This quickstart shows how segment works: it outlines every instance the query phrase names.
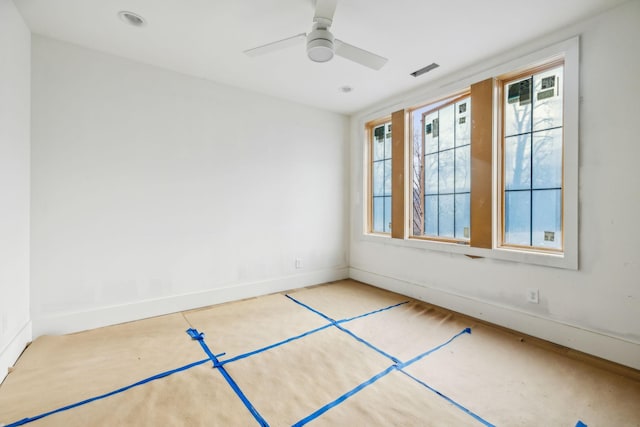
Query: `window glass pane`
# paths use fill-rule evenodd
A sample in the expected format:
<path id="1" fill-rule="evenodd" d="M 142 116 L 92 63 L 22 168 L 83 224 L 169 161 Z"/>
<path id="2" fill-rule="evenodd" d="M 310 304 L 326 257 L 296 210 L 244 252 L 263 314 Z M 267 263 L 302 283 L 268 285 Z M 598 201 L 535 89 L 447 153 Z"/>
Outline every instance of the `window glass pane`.
<path id="1" fill-rule="evenodd" d="M 454 143 L 455 103 L 439 110 L 439 150 L 443 150 L 454 147 Z"/>
<path id="2" fill-rule="evenodd" d="M 504 128 L 505 136 L 509 136 L 516 135 L 531 131 L 531 78 L 527 78 L 517 81 L 511 82 L 504 87 Z"/>
<path id="3" fill-rule="evenodd" d="M 385 127 L 385 141 L 384 143 L 385 147 L 384 156 L 385 154 L 385 159 L 390 159 L 392 156 L 392 139 L 391 124 L 386 124 Z"/>
<path id="4" fill-rule="evenodd" d="M 522 189 L 529 189 L 531 181 L 530 159 L 531 157 L 530 134 L 523 135 L 505 138 L 504 171 L 505 187 L 507 190 Z"/>
<path id="5" fill-rule="evenodd" d="M 438 169 L 439 181 L 439 194 L 448 193 L 454 193 L 454 150 L 448 150 L 439 153 L 439 165 Z"/>
<path id="6" fill-rule="evenodd" d="M 438 194 L 438 153 L 425 156 L 425 194 Z"/>
<path id="7" fill-rule="evenodd" d="M 384 231 L 386 232 L 390 232 L 391 228 L 391 197 L 384 197 Z"/>
<path id="8" fill-rule="evenodd" d="M 378 232 L 384 232 L 384 197 L 373 197 L 372 215 L 373 219 L 373 230 L 371 231 Z"/>
<path id="9" fill-rule="evenodd" d="M 382 196 L 384 193 L 384 187 L 385 183 L 384 178 L 384 161 L 378 161 L 373 163 L 372 180 L 372 184 L 373 196 Z"/>
<path id="10" fill-rule="evenodd" d="M 533 130 L 543 130 L 562 126 L 563 120 L 563 98 L 562 81 L 563 67 L 562 66 L 534 75 L 533 79 L 534 91 L 533 103 L 534 107 L 533 114 Z"/>
<path id="11" fill-rule="evenodd" d="M 414 147 L 412 153 L 413 164 L 412 209 L 412 235 L 421 236 L 454 238 L 456 214 L 460 216 L 461 224 L 469 221 L 469 203 L 462 203 L 468 196 L 463 195 L 460 202 L 461 211 L 456 213 L 454 193 L 468 193 L 470 189 L 470 137 L 471 99 L 467 94 L 463 98 L 455 96 L 416 109 L 411 111 Z M 464 226 L 461 226 L 459 239 L 464 241 Z M 415 121 L 419 121 L 418 128 Z"/>
<path id="12" fill-rule="evenodd" d="M 455 145 L 458 146 L 465 145 L 470 143 L 470 114 L 471 98 L 466 98 L 455 104 L 455 129 L 456 127 L 455 136 Z"/>
<path id="13" fill-rule="evenodd" d="M 505 193 L 505 234 L 504 239 L 506 244 L 526 245 L 530 245 L 530 228 L 531 208 L 530 191 L 509 191 Z"/>
<path id="14" fill-rule="evenodd" d="M 425 154 L 433 153 L 438 151 L 438 139 L 436 135 L 438 131 L 438 112 L 436 111 L 430 114 L 429 114 L 424 117 L 424 123 L 425 129 L 424 133 L 425 141 Z"/>
<path id="15" fill-rule="evenodd" d="M 443 196 L 439 196 L 439 204 L 438 215 L 439 222 L 438 226 L 439 236 L 446 237 L 454 237 L 454 195 L 445 195 Z"/>
<path id="16" fill-rule="evenodd" d="M 470 216 L 470 195 L 468 194 L 459 194 L 455 195 L 455 237 L 458 238 L 468 240 L 469 238 Z"/>
<path id="17" fill-rule="evenodd" d="M 376 232 L 380 233 L 389 231 L 391 192 L 392 192 L 391 179 L 391 123 L 388 122 L 383 124 L 372 127 L 371 132 L 370 148 L 372 159 L 370 164 L 371 184 L 371 223 L 368 225 L 372 232 Z"/>
<path id="18" fill-rule="evenodd" d="M 438 236 L 438 196 L 425 196 L 425 221 L 424 234 L 431 236 Z"/>
<path id="19" fill-rule="evenodd" d="M 466 192 L 470 191 L 470 180 L 471 176 L 470 157 L 470 146 L 459 147 L 455 149 L 455 192 Z"/>
<path id="20" fill-rule="evenodd" d="M 420 110 L 415 110 L 411 113 L 412 145 L 412 171 L 412 189 L 411 193 L 412 203 L 412 213 L 411 217 L 412 221 L 412 235 L 423 235 L 424 218 L 423 213 L 424 170 L 423 123 L 422 116 L 423 112 Z"/>
<path id="21" fill-rule="evenodd" d="M 562 206 L 561 201 L 561 190 L 541 190 L 533 191 L 532 197 L 533 201 L 532 212 L 533 216 L 532 221 L 532 246 L 554 248 L 558 249 L 562 248 L 561 219 Z"/>
<path id="22" fill-rule="evenodd" d="M 386 195 L 390 196 L 392 187 L 391 182 L 391 160 L 384 160 L 386 161 L 380 163 L 384 163 L 384 195 Z"/>
<path id="23" fill-rule="evenodd" d="M 562 248 L 562 209 L 561 198 L 563 182 L 563 66 L 558 66 L 523 79 L 505 84 L 503 101 L 504 113 L 504 167 L 503 172 L 505 193 L 504 224 L 504 243 L 546 248 Z"/>
<path id="24" fill-rule="evenodd" d="M 372 142 L 373 156 L 373 160 L 380 160 L 384 159 L 385 153 L 385 145 L 384 130 L 384 126 L 378 126 L 373 129 Z"/>
<path id="25" fill-rule="evenodd" d="M 533 188 L 560 188 L 562 185 L 562 141 L 563 133 L 561 128 L 548 131 L 537 132 L 533 134 Z"/>

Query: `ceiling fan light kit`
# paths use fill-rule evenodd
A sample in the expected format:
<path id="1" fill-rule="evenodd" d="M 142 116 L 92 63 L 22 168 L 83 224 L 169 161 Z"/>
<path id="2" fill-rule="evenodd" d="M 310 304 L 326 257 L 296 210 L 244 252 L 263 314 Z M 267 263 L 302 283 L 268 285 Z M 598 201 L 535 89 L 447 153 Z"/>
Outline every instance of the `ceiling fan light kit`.
<path id="1" fill-rule="evenodd" d="M 326 62 L 332 59 L 334 55 L 334 36 L 326 29 L 313 28 L 315 29 L 307 35 L 307 54 L 310 59 L 315 62 Z"/>

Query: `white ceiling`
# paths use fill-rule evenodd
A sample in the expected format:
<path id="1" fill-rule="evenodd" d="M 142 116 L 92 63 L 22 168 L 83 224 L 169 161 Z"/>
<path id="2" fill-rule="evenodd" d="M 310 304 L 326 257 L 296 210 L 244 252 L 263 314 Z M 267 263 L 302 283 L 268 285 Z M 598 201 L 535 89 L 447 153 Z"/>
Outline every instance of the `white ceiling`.
<path id="1" fill-rule="evenodd" d="M 341 113 L 352 113 L 384 99 L 442 76 L 620 4 L 626 0 L 387 0 L 339 0 L 332 29 L 335 36 L 349 43 L 389 58 L 389 62 L 378 72 L 338 57 L 327 63 L 312 63 L 306 56 L 304 43 L 264 56 L 251 58 L 243 54 L 243 50 L 310 30 L 314 11 L 312 0 L 13 0 L 33 32 L 79 45 L 184 73 Z M 149 24 L 141 28 L 125 25 L 116 15 L 122 9 L 143 15 Z M 419 78 L 410 77 L 410 73 L 433 62 L 441 67 Z M 346 95 L 338 90 L 345 84 L 355 89 Z"/>

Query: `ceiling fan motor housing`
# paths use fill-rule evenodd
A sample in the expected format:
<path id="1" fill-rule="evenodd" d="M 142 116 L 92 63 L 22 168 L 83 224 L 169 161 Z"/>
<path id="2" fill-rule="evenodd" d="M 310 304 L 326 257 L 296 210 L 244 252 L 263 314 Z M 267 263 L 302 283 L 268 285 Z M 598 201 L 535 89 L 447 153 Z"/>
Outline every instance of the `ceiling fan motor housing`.
<path id="1" fill-rule="evenodd" d="M 334 52 L 334 38 L 332 33 L 326 28 L 319 28 L 315 27 L 307 36 L 307 54 L 310 59 L 315 62 L 326 62 L 333 58 Z"/>

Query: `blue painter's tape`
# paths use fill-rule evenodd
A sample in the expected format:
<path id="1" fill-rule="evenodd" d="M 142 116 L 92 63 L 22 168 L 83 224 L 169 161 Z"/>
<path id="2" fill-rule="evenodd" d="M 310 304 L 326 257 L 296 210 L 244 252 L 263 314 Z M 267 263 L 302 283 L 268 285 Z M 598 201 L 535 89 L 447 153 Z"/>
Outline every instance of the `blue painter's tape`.
<path id="1" fill-rule="evenodd" d="M 315 313 L 324 318 L 332 323 L 336 323 L 336 321 L 323 313 L 309 306 L 294 298 L 287 294 L 285 296 L 297 304 Z"/>
<path id="2" fill-rule="evenodd" d="M 420 360 L 430 354 L 434 352 L 447 345 L 460 336 L 464 334 L 471 334 L 471 328 L 466 328 L 454 336 L 444 343 L 436 347 L 413 358 L 406 362 L 398 364 L 398 369 L 402 369 Z"/>
<path id="3" fill-rule="evenodd" d="M 399 363 L 398 359 L 390 355 L 372 344 L 353 333 L 347 329 L 341 326 L 339 321 L 336 321 L 317 310 L 301 302 L 294 298 L 289 295 L 284 295 L 288 298 L 294 302 L 302 306 L 324 318 L 330 321 L 335 327 L 348 334 L 360 342 L 366 345 L 375 351 L 388 358 L 395 363 Z"/>
<path id="4" fill-rule="evenodd" d="M 221 365 L 234 362 L 274 348 L 278 347 L 287 343 L 294 341 L 323 330 L 334 325 L 331 323 L 303 333 L 298 335 L 267 346 L 263 347 L 259 349 L 235 356 L 229 359 L 220 362 Z"/>
<path id="5" fill-rule="evenodd" d="M 258 412 L 245 395 L 237 384 L 221 364 L 215 355 L 211 352 L 204 339 L 204 333 L 200 333 L 195 329 L 190 328 L 186 331 L 192 339 L 197 340 L 202 348 L 209 357 L 209 359 L 213 362 L 213 366 L 218 369 L 218 370 L 227 382 L 261 426 L 265 427 L 269 426 L 265 419 Z"/>
<path id="6" fill-rule="evenodd" d="M 380 354 L 388 358 L 395 363 L 400 363 L 399 359 L 398 359 L 382 350 L 365 340 L 361 338 L 349 330 L 343 327 L 336 323 L 335 322 L 334 326 L 353 337 L 358 341 L 364 344 Z"/>
<path id="7" fill-rule="evenodd" d="M 186 330 L 186 331 L 192 339 L 196 340 L 200 340 L 200 341 L 204 339 L 204 333 L 199 333 L 196 329 L 190 328 Z"/>
<path id="8" fill-rule="evenodd" d="M 340 320 L 339 320 L 335 323 L 344 323 L 349 322 L 375 314 L 389 310 L 400 306 L 409 303 L 409 301 L 406 301 L 376 310 L 360 315 L 353 317 Z"/>
<path id="9" fill-rule="evenodd" d="M 103 399 L 160 378 L 212 361 L 211 357 L 200 361 L 172 370 L 161 373 L 133 384 L 108 393 L 65 406 L 36 416 L 22 419 L 4 427 L 17 427 L 63 411 L 75 408 L 92 402 L 98 400 Z M 225 361 L 213 362 L 214 366 L 218 368 L 224 364 L 233 362 L 271 349 L 331 327 L 335 322 L 329 318 L 331 323 L 268 346 L 262 348 L 254 351 L 239 355 Z M 339 320 L 337 323 L 344 323 L 384 311 L 388 310 L 407 303 L 407 301 L 401 303 L 366 313 L 352 318 Z M 192 328 L 186 331 L 192 339 L 199 341 L 204 340 L 204 334 Z M 215 354 L 215 359 L 226 355 L 226 353 Z"/>
<path id="10" fill-rule="evenodd" d="M 576 425 L 576 427 L 587 427 L 587 425 L 583 423 L 583 422 L 579 420 Z"/>
<path id="11" fill-rule="evenodd" d="M 368 386 L 374 383 L 396 369 L 396 365 L 392 365 L 354 388 L 333 401 L 325 405 L 301 420 L 295 423 L 292 427 L 299 427 L 304 425 L 317 418 L 332 408 L 338 405 Z"/>
<path id="12" fill-rule="evenodd" d="M 219 368 L 220 364 L 217 358 L 210 350 L 204 341 L 204 333 L 200 333 L 195 329 L 191 328 L 186 330 L 186 331 L 192 339 L 197 340 L 209 358 L 212 362 L 214 367 Z"/>
<path id="13" fill-rule="evenodd" d="M 401 369 L 410 365 L 420 360 L 427 355 L 432 353 L 444 347 L 460 336 L 466 333 L 471 333 L 470 328 L 466 328 L 445 342 L 418 356 L 405 363 L 397 363 L 384 370 L 333 401 L 325 405 L 310 415 L 304 418 L 293 425 L 295 427 L 302 426 L 317 418 L 332 408 L 338 405 L 368 386 L 374 383 L 394 370 L 399 370 L 404 373 Z M 460 404 L 456 406 L 463 408 Z M 488 426 L 492 426 L 492 424 L 485 424 Z M 472 414 L 467 409 L 466 412 Z M 443 397 L 447 397 L 439 393 Z M 479 417 L 477 419 L 482 420 Z"/>
<path id="14" fill-rule="evenodd" d="M 409 302 L 410 301 L 406 301 L 366 313 L 355 317 L 334 321 L 328 324 L 281 341 L 243 354 L 238 355 L 226 360 L 220 362 L 221 365 L 234 362 L 260 353 L 277 347 L 285 344 L 305 337 L 328 328 L 337 324 L 345 323 L 385 311 L 400 306 Z M 321 317 L 328 319 L 325 315 Z M 292 300 L 294 298 L 288 297 Z"/>
<path id="15" fill-rule="evenodd" d="M 474 418 L 481 423 L 488 427 L 496 427 L 470 410 L 460 404 L 439 391 L 433 388 L 424 382 L 413 376 L 401 369 L 397 369 L 402 373 L 410 378 L 446 400 L 466 413 Z"/>
<path id="16" fill-rule="evenodd" d="M 75 403 L 63 407 L 32 417 L 23 419 L 7 425 L 4 427 L 14 427 L 21 426 L 26 424 L 49 416 L 61 412 L 72 409 L 77 407 L 121 393 L 130 389 L 150 382 L 159 379 L 163 378 L 178 372 L 184 371 L 208 362 L 210 359 L 205 359 L 183 366 L 179 368 L 163 372 L 132 384 L 121 388 L 114 391 L 97 396 Z"/>

